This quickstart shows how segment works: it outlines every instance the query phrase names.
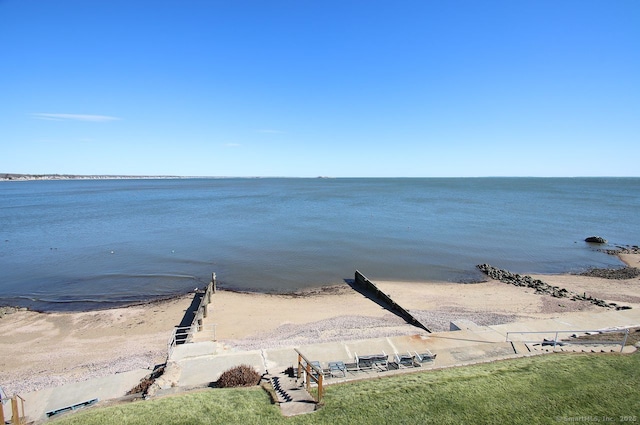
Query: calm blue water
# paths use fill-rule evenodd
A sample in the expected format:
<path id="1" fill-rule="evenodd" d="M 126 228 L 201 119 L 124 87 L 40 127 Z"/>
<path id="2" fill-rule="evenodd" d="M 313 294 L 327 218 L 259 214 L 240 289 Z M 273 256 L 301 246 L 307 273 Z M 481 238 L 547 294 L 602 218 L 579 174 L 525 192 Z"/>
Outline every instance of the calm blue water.
<path id="1" fill-rule="evenodd" d="M 617 258 L 597 252 L 582 239 L 599 234 L 614 244 L 638 244 L 640 240 L 640 178 L 585 178 L 563 179 L 517 178 L 453 179 L 211 179 L 0 182 L 0 305 L 21 305 L 43 310 L 72 310 L 98 308 L 181 293 L 203 286 L 215 271 L 221 287 L 272 292 L 283 292 L 341 282 L 352 277 L 356 268 L 373 279 L 470 281 L 482 278 L 474 265 L 485 262 L 520 273 L 555 273 L 621 265 Z"/>

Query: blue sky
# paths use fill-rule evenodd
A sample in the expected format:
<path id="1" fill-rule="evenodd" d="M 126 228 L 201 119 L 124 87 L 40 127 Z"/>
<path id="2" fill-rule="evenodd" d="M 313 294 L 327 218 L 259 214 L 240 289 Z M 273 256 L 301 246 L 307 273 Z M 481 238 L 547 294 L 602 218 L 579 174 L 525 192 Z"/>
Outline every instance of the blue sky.
<path id="1" fill-rule="evenodd" d="M 640 176 L 640 2 L 636 0 L 520 1 L 270 1 L 0 0 L 0 172 L 214 176 Z"/>

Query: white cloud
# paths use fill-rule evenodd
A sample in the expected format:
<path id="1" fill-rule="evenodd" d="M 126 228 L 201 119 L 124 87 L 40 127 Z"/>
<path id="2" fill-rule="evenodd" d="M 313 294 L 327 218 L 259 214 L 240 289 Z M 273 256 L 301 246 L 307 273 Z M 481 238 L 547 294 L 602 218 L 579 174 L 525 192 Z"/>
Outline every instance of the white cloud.
<path id="1" fill-rule="evenodd" d="M 100 122 L 104 122 L 120 120 L 120 118 L 111 116 L 101 115 L 75 114 L 44 113 L 34 113 L 30 115 L 36 119 L 46 120 L 65 121 L 77 121 Z"/>

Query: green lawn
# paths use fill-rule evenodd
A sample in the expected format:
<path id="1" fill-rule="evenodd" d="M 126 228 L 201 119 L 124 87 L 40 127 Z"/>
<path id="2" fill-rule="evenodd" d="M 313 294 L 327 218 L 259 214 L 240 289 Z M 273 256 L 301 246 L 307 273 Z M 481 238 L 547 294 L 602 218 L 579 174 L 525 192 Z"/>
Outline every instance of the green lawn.
<path id="1" fill-rule="evenodd" d="M 277 406 L 271 404 L 268 394 L 260 388 L 244 389 L 211 389 L 188 394 L 77 412 L 55 422 L 56 425 L 87 424 L 243 424 L 412 424 L 520 424 L 586 422 L 640 422 L 640 355 L 552 354 L 471 366 L 393 376 L 326 387 L 324 407 L 312 414 L 289 418 L 282 417 Z"/>

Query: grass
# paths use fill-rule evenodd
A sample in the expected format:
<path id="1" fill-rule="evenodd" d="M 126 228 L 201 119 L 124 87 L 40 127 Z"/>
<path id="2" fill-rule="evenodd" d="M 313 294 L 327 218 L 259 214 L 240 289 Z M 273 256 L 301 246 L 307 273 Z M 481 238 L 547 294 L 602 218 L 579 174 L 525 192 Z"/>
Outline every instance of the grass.
<path id="1" fill-rule="evenodd" d="M 523 424 L 555 424 L 565 422 L 640 422 L 640 355 L 552 354 L 471 366 L 393 376 L 326 387 L 324 407 L 312 414 L 289 418 L 281 417 L 278 406 L 270 403 L 269 395 L 259 387 L 248 389 L 217 389 L 78 412 L 55 421 L 55 425 L 160 424 L 332 424 L 491 424 L 500 423 Z"/>

